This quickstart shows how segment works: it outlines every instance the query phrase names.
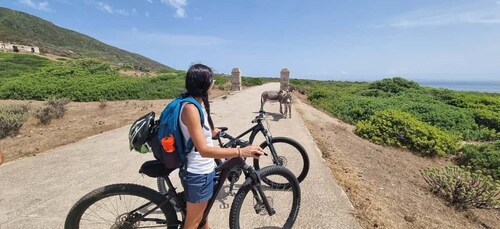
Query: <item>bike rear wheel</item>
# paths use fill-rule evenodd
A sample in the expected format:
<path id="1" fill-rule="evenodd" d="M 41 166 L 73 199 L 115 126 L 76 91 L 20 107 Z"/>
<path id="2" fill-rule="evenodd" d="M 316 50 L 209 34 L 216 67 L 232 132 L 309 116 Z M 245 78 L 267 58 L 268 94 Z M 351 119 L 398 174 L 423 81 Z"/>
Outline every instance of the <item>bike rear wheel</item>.
<path id="1" fill-rule="evenodd" d="M 271 154 L 272 153 L 269 146 L 267 142 L 263 142 L 260 147 L 267 152 L 269 156 L 262 156 L 258 159 L 254 159 L 253 164 L 255 169 L 258 170 L 266 166 L 272 165 L 272 164 L 285 166 L 287 168 L 296 176 L 299 183 L 303 181 L 307 175 L 309 170 L 309 158 L 307 153 L 303 146 L 295 140 L 285 137 L 274 137 L 271 139 L 271 143 L 276 151 L 279 162 L 273 162 L 273 158 Z M 264 182 L 268 183 L 268 180 L 264 180 Z"/>
<path id="2" fill-rule="evenodd" d="M 165 227 L 171 229 L 178 228 L 180 224 L 173 206 L 159 193 L 149 188 L 143 186 L 132 184 L 114 184 L 99 188 L 89 193 L 83 197 L 72 207 L 67 216 L 65 223 L 65 229 L 72 229 L 101 228 L 150 228 Z"/>
<path id="3" fill-rule="evenodd" d="M 260 186 L 271 207 L 276 213 L 270 216 L 265 206 L 262 202 L 262 198 L 255 192 L 255 188 L 250 179 L 247 179 L 237 193 L 232 204 L 230 214 L 230 228 L 234 229 L 255 228 L 291 228 L 297 218 L 300 206 L 301 196 L 299 182 L 290 170 L 284 167 L 272 165 L 256 171 L 262 179 L 266 178 L 278 181 L 281 184 L 280 187 L 273 187 L 262 182 Z"/>

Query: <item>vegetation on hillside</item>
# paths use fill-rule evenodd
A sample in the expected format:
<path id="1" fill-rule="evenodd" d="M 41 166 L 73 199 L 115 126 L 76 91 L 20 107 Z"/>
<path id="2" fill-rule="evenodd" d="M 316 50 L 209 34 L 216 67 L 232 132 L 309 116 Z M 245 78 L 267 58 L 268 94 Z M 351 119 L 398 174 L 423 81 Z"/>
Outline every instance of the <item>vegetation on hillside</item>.
<path id="1" fill-rule="evenodd" d="M 125 77 L 120 75 L 117 69 L 108 63 L 100 60 L 86 58 L 63 61 L 51 61 L 36 55 L 0 53 L 0 67 L 2 71 L 0 77 L 0 99 L 39 100 L 46 100 L 52 98 L 67 98 L 73 101 L 104 101 L 138 99 L 161 99 L 174 98 L 184 91 L 184 83 L 185 71 L 173 70 L 162 70 L 158 76 L 150 77 Z M 242 77 L 243 86 L 251 86 L 278 80 L 270 78 L 258 78 Z M 215 78 L 217 87 L 221 89 L 230 89 L 230 77 L 217 74 Z"/>
<path id="2" fill-rule="evenodd" d="M 356 125 L 356 133 L 361 136 L 379 144 L 393 145 L 409 149 L 417 153 L 430 156 L 437 155 L 455 155 L 456 160 L 459 165 L 469 166 L 474 171 L 480 171 L 484 174 L 492 176 L 496 180 L 500 180 L 500 94 L 495 93 L 463 92 L 425 87 L 400 77 L 395 77 L 381 80 L 370 83 L 364 82 L 349 82 L 302 80 L 292 79 L 291 84 L 306 91 L 309 100 L 315 105 L 348 123 Z"/>
<path id="3" fill-rule="evenodd" d="M 0 7 L 0 41 L 9 42 L 26 45 L 34 45 L 39 47 L 41 52 L 72 58 L 96 58 L 108 61 L 117 65 L 124 66 L 129 66 L 137 70 L 150 70 L 171 69 L 171 68 L 143 56 L 123 50 L 117 48 L 103 43 L 95 39 L 77 32 L 62 28 L 57 26 L 52 23 L 37 17 L 21 12 Z"/>
<path id="4" fill-rule="evenodd" d="M 51 61 L 45 58 L 35 55 L 28 55 L 9 53 L 0 53 L 0 80 L 7 78 L 20 76 L 22 74 L 33 73 L 42 67 L 49 65 Z"/>
<path id="5" fill-rule="evenodd" d="M 349 82 L 302 80 L 291 79 L 291 84 L 307 92 L 308 99 L 314 104 L 346 122 L 356 125 L 355 133 L 376 143 L 407 148 L 424 156 L 438 156 L 452 155 L 456 163 L 463 167 L 453 166 L 442 168 L 429 168 L 421 170 L 421 174 L 430 187 L 432 192 L 441 196 L 452 205 L 462 209 L 471 207 L 486 208 L 500 207 L 500 94 L 493 93 L 463 92 L 421 86 L 417 83 L 400 77 L 395 77 L 372 82 Z"/>
<path id="6" fill-rule="evenodd" d="M 314 104 L 328 111 L 332 114 L 349 123 L 354 124 L 361 122 L 366 123 L 373 117 L 383 118 L 389 123 L 390 116 L 378 114 L 388 110 L 397 110 L 411 115 L 411 119 L 419 120 L 420 125 L 428 125 L 445 132 L 454 138 L 465 141 L 492 141 L 500 139 L 500 94 L 472 92 L 461 92 L 444 89 L 439 89 L 421 86 L 416 83 L 402 78 L 398 77 L 368 83 L 364 82 L 313 81 L 303 80 L 291 80 L 293 84 L 306 90 L 309 100 Z M 398 142 L 403 146 L 408 143 Z M 450 151 L 447 153 L 456 153 Z"/>

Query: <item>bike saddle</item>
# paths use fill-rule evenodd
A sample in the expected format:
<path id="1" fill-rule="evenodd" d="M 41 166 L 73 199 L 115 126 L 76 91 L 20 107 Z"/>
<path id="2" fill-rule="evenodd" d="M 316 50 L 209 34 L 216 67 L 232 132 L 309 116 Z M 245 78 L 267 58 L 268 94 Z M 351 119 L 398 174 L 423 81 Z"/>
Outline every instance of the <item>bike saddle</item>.
<path id="1" fill-rule="evenodd" d="M 139 173 L 141 173 L 145 174 L 150 177 L 156 178 L 157 177 L 163 177 L 168 176 L 171 172 L 175 170 L 177 168 L 172 169 L 166 168 L 164 164 L 161 162 L 157 160 L 150 160 L 152 161 L 147 161 L 143 163 L 139 171 Z"/>

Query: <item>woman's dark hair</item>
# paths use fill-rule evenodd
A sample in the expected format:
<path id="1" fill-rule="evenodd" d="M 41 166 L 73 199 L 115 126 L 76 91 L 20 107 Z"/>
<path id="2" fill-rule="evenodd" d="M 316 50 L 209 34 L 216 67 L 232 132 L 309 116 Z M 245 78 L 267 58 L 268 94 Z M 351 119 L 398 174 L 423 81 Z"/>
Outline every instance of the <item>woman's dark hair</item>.
<path id="1" fill-rule="evenodd" d="M 208 117 L 209 124 L 212 129 L 214 129 L 213 121 L 210 115 L 210 105 L 208 99 L 208 91 L 213 81 L 213 73 L 211 69 L 207 66 L 202 64 L 196 64 L 191 66 L 188 70 L 186 74 L 185 83 L 186 91 L 187 89 L 186 95 L 196 97 L 201 97 L 203 101 Z"/>

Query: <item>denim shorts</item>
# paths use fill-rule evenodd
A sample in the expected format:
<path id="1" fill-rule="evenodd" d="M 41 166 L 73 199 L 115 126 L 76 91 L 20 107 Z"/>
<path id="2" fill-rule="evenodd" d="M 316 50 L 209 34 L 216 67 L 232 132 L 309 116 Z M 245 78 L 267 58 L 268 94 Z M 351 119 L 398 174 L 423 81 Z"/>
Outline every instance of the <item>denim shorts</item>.
<path id="1" fill-rule="evenodd" d="M 207 174 L 197 174 L 191 173 L 184 169 L 181 169 L 179 173 L 181 180 L 181 182 L 184 188 L 184 195 L 187 202 L 194 203 L 198 203 L 208 201 L 212 197 L 214 189 L 214 185 L 215 171 Z"/>

